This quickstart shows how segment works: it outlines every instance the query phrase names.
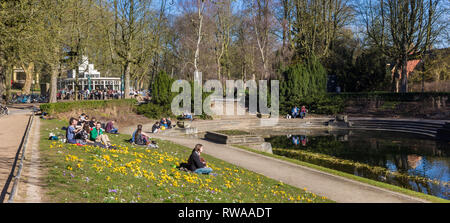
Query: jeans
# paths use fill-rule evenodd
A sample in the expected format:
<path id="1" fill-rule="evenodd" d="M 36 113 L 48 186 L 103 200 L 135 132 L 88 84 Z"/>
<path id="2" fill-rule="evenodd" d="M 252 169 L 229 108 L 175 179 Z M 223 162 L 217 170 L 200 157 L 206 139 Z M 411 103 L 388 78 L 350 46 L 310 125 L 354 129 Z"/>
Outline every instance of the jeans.
<path id="1" fill-rule="evenodd" d="M 301 112 L 300 114 L 300 118 L 304 119 L 303 118 L 307 115 L 306 114 L 305 112 Z"/>
<path id="2" fill-rule="evenodd" d="M 117 134 L 118 133 L 118 129 L 116 128 L 115 128 L 111 130 L 110 131 L 109 133 L 113 134 Z"/>
<path id="3" fill-rule="evenodd" d="M 205 168 L 199 168 L 194 171 L 194 173 L 201 174 L 208 174 L 212 172 L 212 169 L 208 167 L 203 167 Z"/>
<path id="4" fill-rule="evenodd" d="M 298 115 L 298 113 L 292 113 L 292 118 L 296 118 Z"/>

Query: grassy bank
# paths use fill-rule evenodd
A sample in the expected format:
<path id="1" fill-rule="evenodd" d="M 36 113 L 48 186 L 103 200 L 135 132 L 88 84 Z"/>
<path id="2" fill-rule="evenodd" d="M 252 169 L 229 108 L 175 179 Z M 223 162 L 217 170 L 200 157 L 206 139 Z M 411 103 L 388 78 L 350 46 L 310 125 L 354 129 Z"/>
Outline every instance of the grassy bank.
<path id="1" fill-rule="evenodd" d="M 389 184 L 373 180 L 361 177 L 351 174 L 336 170 L 324 167 L 306 162 L 274 154 L 270 154 L 252 149 L 246 146 L 239 145 L 235 145 L 235 147 L 263 155 L 282 160 L 307 167 L 316 169 L 325 172 L 344 177 L 364 183 L 383 188 L 393 191 L 401 193 L 437 203 L 450 203 L 450 201 L 435 196 L 429 195 Z"/>
<path id="2" fill-rule="evenodd" d="M 193 174 L 177 170 L 174 166 L 185 161 L 189 156 L 192 149 L 165 141 L 158 141 L 160 149 L 149 149 L 134 147 L 124 141 L 130 137 L 126 135 L 110 135 L 110 139 L 118 146 L 116 150 L 108 150 L 95 147 L 80 147 L 47 140 L 49 133 L 64 134 L 60 129 L 67 123 L 57 120 L 42 120 L 40 149 L 49 173 L 46 178 L 49 199 L 53 202 L 182 202 L 271 202 L 275 203 L 296 202 L 304 203 L 333 202 L 328 199 L 266 177 L 206 155 L 204 157 L 217 176 Z"/>

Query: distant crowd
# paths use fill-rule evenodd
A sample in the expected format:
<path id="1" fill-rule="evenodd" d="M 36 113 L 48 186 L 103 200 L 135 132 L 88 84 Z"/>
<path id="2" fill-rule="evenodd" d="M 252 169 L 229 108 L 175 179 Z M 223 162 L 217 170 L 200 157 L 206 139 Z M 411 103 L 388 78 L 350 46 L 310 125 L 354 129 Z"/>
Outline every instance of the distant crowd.
<path id="1" fill-rule="evenodd" d="M 122 92 L 115 90 L 108 89 L 106 90 L 91 90 L 91 92 L 88 88 L 87 90 L 79 90 L 78 93 L 78 98 L 82 100 L 101 100 L 114 99 L 118 99 L 122 97 Z M 71 100 L 75 99 L 75 92 L 73 89 L 67 90 L 69 89 L 63 89 L 58 91 L 57 95 L 57 99 L 60 100 Z"/>

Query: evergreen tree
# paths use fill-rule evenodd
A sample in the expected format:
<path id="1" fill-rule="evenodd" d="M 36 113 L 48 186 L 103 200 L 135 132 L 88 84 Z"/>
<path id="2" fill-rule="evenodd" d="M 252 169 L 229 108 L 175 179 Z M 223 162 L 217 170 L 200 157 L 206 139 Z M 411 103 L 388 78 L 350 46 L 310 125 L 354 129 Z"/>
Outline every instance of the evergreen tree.
<path id="1" fill-rule="evenodd" d="M 307 98 L 313 98 L 324 95 L 326 91 L 327 73 L 325 69 L 317 59 L 312 57 L 304 62 L 295 64 L 287 68 L 283 73 L 283 80 L 280 87 L 280 106 L 281 110 L 285 112 L 289 112 L 291 108 L 295 105 L 299 106 L 301 102 L 307 100 Z"/>
<path id="2" fill-rule="evenodd" d="M 168 75 L 167 75 L 165 71 L 161 71 L 157 77 L 156 77 L 152 87 L 152 102 L 155 104 L 160 105 L 166 107 L 166 106 L 170 107 L 172 99 L 173 99 L 173 92 L 172 94 L 171 89 L 172 83 L 175 81 Z"/>

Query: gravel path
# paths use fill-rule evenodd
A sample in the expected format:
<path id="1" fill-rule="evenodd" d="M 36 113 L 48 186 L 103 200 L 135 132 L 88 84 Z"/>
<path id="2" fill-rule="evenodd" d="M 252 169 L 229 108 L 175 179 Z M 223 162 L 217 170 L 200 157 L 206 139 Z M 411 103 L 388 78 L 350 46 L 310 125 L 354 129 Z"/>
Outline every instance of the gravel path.
<path id="1" fill-rule="evenodd" d="M 30 110 L 10 109 L 10 115 L 0 117 L 0 183 L 1 187 L 0 202 L 6 202 L 9 197 L 9 194 L 13 184 L 13 177 L 12 173 L 15 173 L 17 169 L 13 167 L 16 161 L 17 152 L 20 146 L 29 120 Z M 17 165 L 20 160 L 21 159 L 17 159 Z"/>

